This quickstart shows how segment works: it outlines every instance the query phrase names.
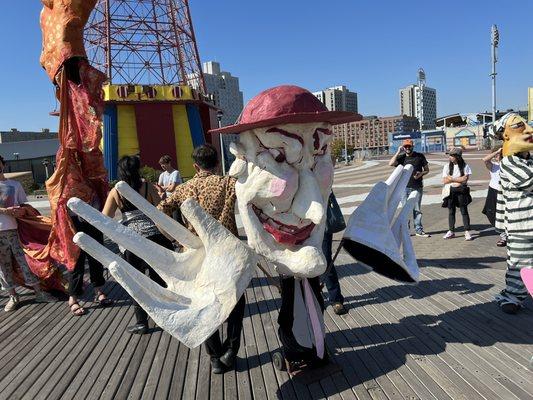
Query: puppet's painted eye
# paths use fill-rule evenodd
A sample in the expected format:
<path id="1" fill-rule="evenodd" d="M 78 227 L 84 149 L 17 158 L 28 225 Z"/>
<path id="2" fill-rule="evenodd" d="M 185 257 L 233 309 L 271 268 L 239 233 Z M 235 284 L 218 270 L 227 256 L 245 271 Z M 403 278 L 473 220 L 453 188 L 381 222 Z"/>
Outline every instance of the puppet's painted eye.
<path id="1" fill-rule="evenodd" d="M 515 124 L 512 124 L 511 127 L 512 129 L 516 129 L 525 128 L 525 124 L 523 122 L 519 122 Z"/>
<path id="2" fill-rule="evenodd" d="M 284 152 L 282 149 L 278 149 L 276 148 L 274 149 L 269 149 L 269 151 L 272 156 L 275 160 L 276 162 L 281 163 L 287 160 Z"/>

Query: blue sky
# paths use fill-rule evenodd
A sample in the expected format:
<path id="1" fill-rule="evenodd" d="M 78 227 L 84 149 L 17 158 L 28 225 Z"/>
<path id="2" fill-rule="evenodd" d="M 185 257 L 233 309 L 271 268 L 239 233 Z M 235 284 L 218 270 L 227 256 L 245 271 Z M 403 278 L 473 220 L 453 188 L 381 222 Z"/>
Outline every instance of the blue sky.
<path id="1" fill-rule="evenodd" d="M 527 86 L 533 86 L 533 30 L 529 21 L 533 11 L 533 0 L 516 0 L 507 11 L 503 7 L 507 2 L 491 0 L 394 0 L 331 0 L 327 1 L 311 0 L 190 0 L 201 60 L 218 60 L 224 69 L 239 77 L 246 101 L 265 88 L 284 83 L 296 84 L 312 90 L 343 84 L 359 93 L 359 111 L 366 115 L 395 115 L 399 113 L 398 89 L 415 81 L 418 68 L 424 67 L 428 86 L 437 89 L 439 116 L 452 113 L 489 110 L 491 105 L 490 70 L 490 26 L 498 23 L 501 37 L 498 68 L 498 108 L 525 108 L 527 104 Z M 0 84 L 3 89 L 0 111 L 0 130 L 16 127 L 21 130 L 33 130 L 45 127 L 57 129 L 57 119 L 47 115 L 56 106 L 52 87 L 38 63 L 41 37 L 38 22 L 41 2 L 35 0 L 19 0 L 5 7 L 0 15 L 0 50 L 2 65 Z"/>

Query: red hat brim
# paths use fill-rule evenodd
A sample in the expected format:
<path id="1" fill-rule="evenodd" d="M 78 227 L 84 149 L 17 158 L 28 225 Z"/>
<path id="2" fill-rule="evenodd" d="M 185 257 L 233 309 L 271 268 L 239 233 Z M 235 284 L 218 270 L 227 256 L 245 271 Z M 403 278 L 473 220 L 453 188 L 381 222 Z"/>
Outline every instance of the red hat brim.
<path id="1" fill-rule="evenodd" d="M 288 114 L 250 123 L 238 124 L 228 126 L 216 129 L 210 130 L 209 133 L 228 134 L 232 134 L 239 133 L 253 129 L 292 123 L 315 123 L 322 122 L 329 123 L 333 125 L 358 121 L 363 118 L 360 114 L 344 111 L 323 111 L 325 112 L 302 113 Z"/>

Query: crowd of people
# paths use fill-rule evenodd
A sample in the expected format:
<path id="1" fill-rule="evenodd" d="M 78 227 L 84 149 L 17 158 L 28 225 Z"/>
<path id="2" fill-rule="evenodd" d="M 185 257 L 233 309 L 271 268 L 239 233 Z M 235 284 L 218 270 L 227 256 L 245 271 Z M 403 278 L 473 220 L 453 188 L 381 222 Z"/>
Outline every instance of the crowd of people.
<path id="1" fill-rule="evenodd" d="M 235 178 L 218 174 L 218 153 L 211 145 L 202 145 L 195 149 L 192 155 L 196 175 L 184 183 L 177 169 L 173 167 L 171 158 L 165 155 L 159 160 L 162 171 L 157 184 L 151 183 L 142 178 L 140 158 L 136 156 L 123 156 L 118 163 L 118 178 L 129 185 L 150 203 L 166 214 L 176 219 L 180 218 L 179 207 L 187 198 L 193 198 L 213 217 L 232 233 L 238 236 L 235 214 Z M 38 278 L 30 271 L 18 238 L 16 217 L 25 212 L 22 206 L 27 200 L 23 188 L 17 181 L 6 179 L 3 173 L 4 161 L 0 156 L 0 196 L 2 201 L 0 211 L 0 285 L 10 295 L 4 311 L 14 311 L 19 303 L 12 263 L 16 262 L 23 276 L 23 283 L 34 289 L 36 302 L 47 302 L 57 300 L 40 288 Z M 460 209 L 465 233 L 465 240 L 472 240 L 468 205 L 472 200 L 468 184 L 473 169 L 464 161 L 461 148 L 454 148 L 449 153 L 449 163 L 443 166 L 442 176 L 443 190 L 443 207 L 448 209 L 449 229 L 443 239 L 455 238 L 456 220 L 456 209 Z M 168 249 L 174 249 L 174 243 L 145 215 L 113 188 L 109 193 L 104 205 L 93 202 L 92 206 L 102 210 L 104 215 L 114 218 L 118 210 L 121 214 L 121 223 L 142 236 Z M 232 368 L 239 349 L 246 300 L 243 294 L 228 319 L 226 339 L 222 343 L 218 330 L 204 343 L 211 359 L 213 373 L 223 373 Z M 329 268 L 321 278 L 321 285 L 327 288 L 328 298 L 335 313 L 340 315 L 347 312 L 337 273 L 333 265 L 332 254 L 333 234 L 345 228 L 343 215 L 332 192 L 328 202 L 326 228 L 323 243 L 323 251 Z M 87 311 L 79 304 L 79 298 L 83 293 L 83 281 L 86 260 L 89 266 L 89 277 L 94 289 L 94 300 L 100 307 L 108 307 L 114 303 L 103 290 L 105 282 L 103 265 L 82 251 L 75 268 L 69 274 L 68 289 L 70 313 L 75 316 L 83 316 Z M 403 202 L 414 192 L 418 193 L 413 215 L 415 235 L 422 237 L 430 237 L 424 230 L 422 220 L 423 177 L 429 173 L 429 165 L 424 155 L 415 151 L 412 140 L 406 140 L 389 162 L 390 166 L 413 165 L 413 174 L 409 181 Z M 501 149 L 495 149 L 483 159 L 491 177 L 488 193 L 483 211 L 492 225 L 496 224 L 497 195 L 500 187 L 499 161 L 501 157 Z M 122 255 L 127 262 L 161 286 L 166 287 L 165 282 L 145 261 L 126 249 Z M 148 332 L 148 315 L 144 309 L 134 302 L 136 322 L 126 330 L 131 334 L 144 334 Z M 91 225 L 76 215 L 70 215 L 77 231 L 85 233 L 102 243 L 103 235 Z M 506 232 L 501 232 L 496 246 L 507 246 Z M 192 226 L 186 226 L 194 233 Z"/>
<path id="2" fill-rule="evenodd" d="M 449 162 L 443 166 L 442 175 L 442 207 L 448 209 L 448 230 L 442 239 L 451 239 L 456 237 L 456 212 L 458 208 L 462 218 L 465 241 L 473 240 L 470 217 L 468 207 L 472 200 L 468 183 L 472 170 L 463 157 L 463 150 L 457 146 L 449 151 Z M 407 199 L 412 192 L 417 192 L 417 199 L 413 212 L 413 221 L 416 236 L 425 237 L 431 236 L 423 230 L 422 219 L 423 177 L 429 173 L 429 166 L 424 154 L 414 151 L 414 144 L 412 139 L 405 139 L 389 162 L 390 166 L 395 167 L 399 165 L 413 165 L 413 174 L 408 183 L 403 202 Z M 500 169 L 499 164 L 501 157 L 501 147 L 498 147 L 482 159 L 490 174 L 490 181 L 486 201 L 482 213 L 486 215 L 491 225 L 495 228 L 496 215 L 497 195 L 500 188 Z M 495 244 L 499 247 L 506 247 L 506 231 L 500 231 L 499 241 Z"/>

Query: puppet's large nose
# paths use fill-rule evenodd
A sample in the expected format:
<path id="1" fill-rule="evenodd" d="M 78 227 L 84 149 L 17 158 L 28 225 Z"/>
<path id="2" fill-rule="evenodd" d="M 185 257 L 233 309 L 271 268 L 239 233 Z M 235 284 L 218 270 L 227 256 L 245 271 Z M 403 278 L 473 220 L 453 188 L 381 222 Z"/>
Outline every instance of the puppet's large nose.
<path id="1" fill-rule="evenodd" d="M 299 186 L 292 205 L 292 212 L 300 218 L 310 220 L 315 224 L 321 223 L 325 214 L 325 209 L 323 205 L 323 200 L 318 183 L 314 174 L 308 169 L 300 170 L 299 177 Z"/>

